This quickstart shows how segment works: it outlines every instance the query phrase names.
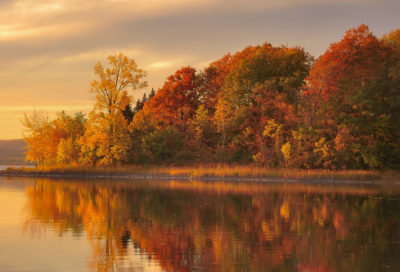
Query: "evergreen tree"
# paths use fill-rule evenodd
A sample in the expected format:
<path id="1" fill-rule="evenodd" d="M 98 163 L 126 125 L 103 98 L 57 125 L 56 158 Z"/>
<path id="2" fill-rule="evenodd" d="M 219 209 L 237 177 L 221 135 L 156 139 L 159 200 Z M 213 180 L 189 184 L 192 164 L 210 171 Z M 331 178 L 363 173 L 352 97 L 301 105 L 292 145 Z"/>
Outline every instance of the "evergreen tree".
<path id="1" fill-rule="evenodd" d="M 143 105 L 144 102 L 148 102 L 148 99 L 146 93 L 144 93 L 141 101 Z"/>
<path id="2" fill-rule="evenodd" d="M 124 116 L 125 119 L 128 123 L 129 125 L 132 121 L 133 117 L 135 113 L 130 104 L 127 104 L 125 108 L 122 112 Z"/>
<path id="3" fill-rule="evenodd" d="M 149 100 L 156 95 L 156 90 L 155 92 L 154 88 L 152 88 L 151 92 L 150 92 L 148 100 Z"/>
<path id="4" fill-rule="evenodd" d="M 133 113 L 134 115 L 140 111 L 142 110 L 144 105 L 140 99 L 138 99 L 136 103 L 136 105 L 134 109 L 133 108 Z"/>

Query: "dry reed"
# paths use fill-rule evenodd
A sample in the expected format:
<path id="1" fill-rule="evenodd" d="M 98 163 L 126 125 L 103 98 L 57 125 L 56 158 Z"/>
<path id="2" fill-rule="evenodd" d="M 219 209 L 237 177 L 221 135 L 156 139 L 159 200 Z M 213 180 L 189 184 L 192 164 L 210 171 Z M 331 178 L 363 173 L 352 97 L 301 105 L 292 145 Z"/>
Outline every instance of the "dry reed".
<path id="1" fill-rule="evenodd" d="M 187 176 L 192 178 L 211 177 L 218 177 L 223 178 L 227 177 L 250 178 L 276 178 L 299 179 L 313 178 L 322 179 L 351 180 L 378 180 L 384 178 L 394 180 L 399 180 L 399 172 L 387 172 L 383 173 L 375 171 L 353 170 L 344 170 L 338 171 L 326 170 L 278 169 L 271 169 L 252 166 L 234 166 L 218 164 L 216 165 L 198 165 L 191 167 L 146 167 L 139 165 L 131 165 L 107 167 L 91 167 L 83 165 L 64 166 L 60 165 L 56 166 L 43 166 L 36 168 L 26 168 L 22 170 L 25 171 L 60 173 L 83 174 L 132 174 L 155 175 Z"/>

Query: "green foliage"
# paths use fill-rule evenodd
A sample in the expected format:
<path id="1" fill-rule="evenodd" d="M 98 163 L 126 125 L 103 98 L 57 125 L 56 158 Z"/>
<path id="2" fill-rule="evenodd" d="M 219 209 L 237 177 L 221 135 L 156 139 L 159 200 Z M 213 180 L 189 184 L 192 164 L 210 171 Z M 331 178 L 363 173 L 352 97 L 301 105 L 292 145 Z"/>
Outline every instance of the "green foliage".
<path id="1" fill-rule="evenodd" d="M 226 100 L 231 107 L 245 107 L 255 102 L 252 95 L 257 84 L 263 84 L 267 81 L 274 85 L 274 89 L 281 93 L 285 93 L 287 100 L 291 103 L 295 102 L 299 89 L 304 83 L 304 79 L 308 74 L 308 70 L 313 60 L 311 56 L 299 48 L 289 48 L 284 46 L 278 47 L 273 47 L 269 44 L 265 44 L 257 47 L 250 47 L 246 49 L 251 52 L 248 56 L 239 61 L 231 70 L 229 74 L 225 77 L 222 95 L 222 99 Z"/>
<path id="2" fill-rule="evenodd" d="M 262 83 L 266 80 L 272 76 L 272 71 L 268 60 L 265 56 L 257 54 L 249 59 L 244 59 L 238 63 L 237 67 L 225 78 L 224 94 L 224 98 L 236 107 L 247 106 L 252 102 L 250 95 L 252 94 L 253 90 L 257 83 Z"/>
<path id="3" fill-rule="evenodd" d="M 145 136 L 142 141 L 143 143 L 142 147 L 144 151 L 145 151 L 150 162 L 158 164 L 168 164 L 174 161 L 182 147 L 182 137 L 178 131 L 172 127 L 168 127 L 168 128 L 164 130 L 156 131 L 150 134 Z"/>

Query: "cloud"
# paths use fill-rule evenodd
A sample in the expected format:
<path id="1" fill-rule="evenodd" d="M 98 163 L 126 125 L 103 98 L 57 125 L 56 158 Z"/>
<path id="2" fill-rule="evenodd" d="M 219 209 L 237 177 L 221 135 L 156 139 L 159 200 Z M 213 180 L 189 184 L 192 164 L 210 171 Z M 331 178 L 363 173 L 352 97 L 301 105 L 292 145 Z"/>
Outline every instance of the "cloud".
<path id="1" fill-rule="evenodd" d="M 323 29 L 339 22 L 355 21 L 365 17 L 362 13 L 370 10 L 379 3 L 373 0 L 367 1 L 372 7 L 358 6 L 361 0 L 345 1 L 317 1 L 313 0 L 265 1 L 249 0 L 245 5 L 243 1 L 200 1 L 196 0 L 144 1 L 90 1 L 70 0 L 64 1 L 17 0 L 10 8 L 0 12 L 0 57 L 8 62 L 43 55 L 53 58 L 67 58 L 73 55 L 80 55 L 95 51 L 102 50 L 114 53 L 119 50 L 135 49 L 150 54 L 163 55 L 174 54 L 193 55 L 208 54 L 225 50 L 223 54 L 234 48 L 240 51 L 240 47 L 268 40 L 276 44 L 289 42 L 298 44 L 306 40 L 312 40 L 326 33 Z M 393 5 L 393 1 L 384 1 L 387 7 L 379 9 L 389 12 L 400 4 Z M 338 29 L 342 34 L 344 29 Z M 357 25 L 351 24 L 347 28 Z"/>
<path id="2" fill-rule="evenodd" d="M 60 106 L 48 105 L 40 105 L 36 106 L 6 106 L 0 107 L 0 112 L 30 112 L 37 108 L 44 111 L 52 111 L 56 112 L 61 111 Z M 83 105 L 66 105 L 62 107 L 62 110 L 67 111 L 77 111 L 90 110 L 93 106 L 89 104 L 85 104 Z"/>
<path id="3" fill-rule="evenodd" d="M 0 0 L 0 7 L 4 7 L 3 8 L 6 6 L 11 4 L 13 0 Z"/>
<path id="4" fill-rule="evenodd" d="M 163 62 L 158 62 L 150 63 L 152 64 L 148 65 L 148 68 L 163 68 L 172 66 L 175 63 L 171 61 L 165 61 Z"/>

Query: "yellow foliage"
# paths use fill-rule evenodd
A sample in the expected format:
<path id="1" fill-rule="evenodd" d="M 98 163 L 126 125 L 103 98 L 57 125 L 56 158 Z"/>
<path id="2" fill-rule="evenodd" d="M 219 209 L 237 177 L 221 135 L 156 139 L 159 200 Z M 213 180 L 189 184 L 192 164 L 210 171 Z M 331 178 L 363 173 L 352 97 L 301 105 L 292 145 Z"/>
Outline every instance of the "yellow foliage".
<path id="1" fill-rule="evenodd" d="M 231 110 L 227 103 L 227 102 L 222 99 L 219 99 L 216 108 L 216 110 L 214 118 L 215 123 L 217 124 L 218 132 L 222 134 L 222 145 L 225 146 L 227 129 L 229 125 L 230 119 L 232 118 L 231 114 Z"/>
<path id="2" fill-rule="evenodd" d="M 28 150 L 26 153 L 26 159 L 37 163 L 43 161 L 47 157 L 46 146 L 46 136 L 48 131 L 49 123 L 48 116 L 45 115 L 43 111 L 39 112 L 34 109 L 32 115 L 28 116 L 24 111 L 24 119 L 22 122 L 25 128 L 25 132 L 23 134 L 23 138 L 27 145 Z"/>
<path id="3" fill-rule="evenodd" d="M 265 125 L 265 129 L 263 133 L 263 136 L 268 137 L 275 138 L 275 136 L 279 134 L 281 131 L 283 127 L 283 126 L 281 123 L 280 125 L 276 123 L 274 119 L 270 119 L 272 120 L 268 120 L 268 124 L 266 127 Z"/>
<path id="4" fill-rule="evenodd" d="M 109 62 L 113 69 L 104 69 L 99 61 L 94 68 L 94 74 L 99 77 L 99 80 L 93 80 L 91 84 L 91 88 L 90 92 L 95 94 L 95 99 L 96 101 L 94 110 L 103 111 L 107 112 L 109 114 L 113 114 L 117 111 L 124 109 L 126 105 L 130 102 L 131 98 L 127 93 L 127 89 L 130 88 L 134 90 L 147 87 L 147 81 L 142 82 L 138 81 L 143 77 L 146 76 L 146 72 L 138 68 L 134 60 L 128 58 L 121 53 L 121 54 L 113 56 L 111 54 L 108 58 Z"/>
<path id="5" fill-rule="evenodd" d="M 400 28 L 396 28 L 398 29 L 393 30 L 389 33 L 382 36 L 382 39 L 385 45 L 389 45 L 397 49 L 400 49 Z"/>
<path id="6" fill-rule="evenodd" d="M 130 146 L 130 140 L 128 132 L 128 125 L 122 113 L 126 106 L 131 102 L 131 98 L 127 93 L 128 88 L 135 90 L 148 86 L 146 82 L 138 82 L 142 77 L 146 76 L 146 72 L 138 68 L 134 60 L 128 59 L 123 53 L 117 56 L 109 56 L 108 58 L 111 69 L 104 69 L 100 63 L 95 66 L 94 73 L 100 78 L 91 82 L 91 92 L 95 94 L 96 103 L 92 112 L 90 113 L 88 122 L 86 125 L 86 131 L 80 142 L 82 146 L 82 153 L 81 162 L 88 164 L 110 165 L 125 159 Z"/>
<path id="7" fill-rule="evenodd" d="M 291 146 L 290 142 L 288 142 L 282 146 L 281 149 L 282 153 L 284 156 L 286 162 L 289 163 L 291 159 Z"/>
<path id="8" fill-rule="evenodd" d="M 315 143 L 315 147 L 314 152 L 320 154 L 321 157 L 328 157 L 329 155 L 329 148 L 325 141 L 325 137 L 324 137 L 319 140 L 319 141 Z"/>
<path id="9" fill-rule="evenodd" d="M 102 112 L 97 113 L 95 112 L 90 112 L 88 123 L 86 125 L 86 131 L 80 142 L 82 146 L 82 153 L 81 162 L 92 165 L 96 164 L 103 165 L 109 165 L 114 164 L 118 161 L 124 160 L 128 149 L 130 148 L 130 140 L 128 132 L 128 125 L 121 112 L 116 112 L 113 114 L 105 114 Z"/>

